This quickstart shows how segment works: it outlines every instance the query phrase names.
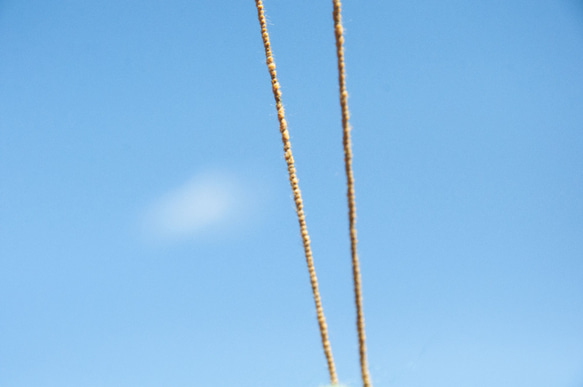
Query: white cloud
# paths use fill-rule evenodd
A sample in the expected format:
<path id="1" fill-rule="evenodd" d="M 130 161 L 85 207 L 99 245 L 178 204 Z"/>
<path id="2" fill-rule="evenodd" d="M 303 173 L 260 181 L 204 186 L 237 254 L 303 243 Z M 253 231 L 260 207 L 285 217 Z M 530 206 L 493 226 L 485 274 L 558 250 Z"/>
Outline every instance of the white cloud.
<path id="1" fill-rule="evenodd" d="M 186 239 L 198 236 L 209 231 L 216 231 L 229 225 L 234 219 L 240 207 L 241 198 L 241 192 L 234 179 L 224 174 L 214 173 L 195 177 L 186 183 L 168 192 L 152 204 L 146 214 L 145 224 L 148 235 L 160 239 L 167 240 Z"/>

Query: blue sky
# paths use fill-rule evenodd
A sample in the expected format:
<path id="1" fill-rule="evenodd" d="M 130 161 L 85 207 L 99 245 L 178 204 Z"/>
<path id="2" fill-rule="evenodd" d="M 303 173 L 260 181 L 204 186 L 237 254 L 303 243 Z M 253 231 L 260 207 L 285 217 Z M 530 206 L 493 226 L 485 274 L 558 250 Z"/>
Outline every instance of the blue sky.
<path id="1" fill-rule="evenodd" d="M 282 151 L 254 2 L 150 1 L 59 2 L 2 0 L 0 4 L 0 385 L 13 387 L 50 386 L 323 386 L 327 377 Z M 358 213 L 359 241 L 371 376 L 376 387 L 583 386 L 583 25 L 583 4 L 579 1 L 354 1 L 343 3 Z M 340 380 L 351 387 L 360 386 L 352 296 L 331 1 L 264 2 L 312 240 L 316 266 Z"/>

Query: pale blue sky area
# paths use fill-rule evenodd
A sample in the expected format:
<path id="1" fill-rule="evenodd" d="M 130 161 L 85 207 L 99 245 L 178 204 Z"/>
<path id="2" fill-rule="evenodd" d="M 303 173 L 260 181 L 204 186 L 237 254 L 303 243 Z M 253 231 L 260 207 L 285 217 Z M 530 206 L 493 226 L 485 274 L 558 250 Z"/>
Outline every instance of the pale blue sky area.
<path id="1" fill-rule="evenodd" d="M 80 1 L 0 0 L 0 385 L 8 387 L 130 387 L 171 386 L 319 387 L 328 381 L 284 160 L 254 1 Z M 346 54 L 353 137 L 359 237 L 370 366 L 374 387 L 583 387 L 583 3 L 579 1 L 415 1 L 345 0 Z M 349 252 L 331 1 L 265 1 L 265 6 L 312 240 L 315 260 L 339 378 L 350 387 L 360 386 Z"/>

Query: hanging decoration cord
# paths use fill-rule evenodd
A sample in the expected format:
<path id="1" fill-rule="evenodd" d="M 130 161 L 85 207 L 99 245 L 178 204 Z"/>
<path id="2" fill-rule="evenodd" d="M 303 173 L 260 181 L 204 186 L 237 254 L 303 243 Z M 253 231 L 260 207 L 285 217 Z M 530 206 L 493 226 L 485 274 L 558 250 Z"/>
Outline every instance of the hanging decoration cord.
<path id="1" fill-rule="evenodd" d="M 345 170 L 347 182 L 347 193 L 350 239 L 355 303 L 357 315 L 356 323 L 357 327 L 359 346 L 359 353 L 361 374 L 364 387 L 371 387 L 370 378 L 367 365 L 365 337 L 364 316 L 362 303 L 361 280 L 358 255 L 357 253 L 356 211 L 354 187 L 354 180 L 352 168 L 352 157 L 350 133 L 351 129 L 349 122 L 349 114 L 347 101 L 348 97 L 345 82 L 345 68 L 343 42 L 344 43 L 342 22 L 341 17 L 341 4 L 340 0 L 333 0 L 333 14 L 338 70 L 338 76 L 342 121 Z"/>
<path id="2" fill-rule="evenodd" d="M 273 94 L 275 99 L 280 131 L 283 143 L 284 157 L 287 164 L 287 168 L 301 234 L 305 256 L 309 274 L 312 291 L 315 304 L 322 343 L 328 366 L 330 378 L 330 382 L 333 386 L 337 384 L 337 377 L 331 347 L 328 336 L 327 327 L 318 288 L 318 284 L 311 251 L 310 242 L 303 209 L 303 203 L 294 164 L 286 121 L 284 115 L 284 109 L 281 102 L 281 93 L 276 75 L 275 64 L 271 51 L 269 37 L 267 30 L 265 17 L 261 0 L 255 0 L 264 48 L 267 66 L 270 74 Z"/>

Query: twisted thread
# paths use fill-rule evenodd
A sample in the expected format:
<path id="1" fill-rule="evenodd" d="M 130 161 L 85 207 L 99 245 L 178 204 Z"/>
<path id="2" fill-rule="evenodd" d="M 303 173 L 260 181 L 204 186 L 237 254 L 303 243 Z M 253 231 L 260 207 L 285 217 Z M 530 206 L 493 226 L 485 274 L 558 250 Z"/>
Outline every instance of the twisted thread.
<path id="1" fill-rule="evenodd" d="M 284 156 L 286 163 L 300 229 L 301 236 L 315 305 L 323 349 L 326 357 L 331 383 L 333 385 L 337 384 L 337 377 L 331 347 L 328 336 L 327 327 L 318 288 L 318 284 L 311 251 L 310 242 L 303 209 L 303 203 L 296 174 L 287 127 L 287 123 L 284 116 L 284 109 L 281 102 L 281 93 L 276 75 L 275 63 L 272 55 L 263 7 L 262 0 L 255 0 L 264 48 L 265 52 L 266 62 L 271 79 L 272 89 L 275 100 L 280 132 L 283 144 Z"/>
<path id="2" fill-rule="evenodd" d="M 357 251 L 356 210 L 354 188 L 354 180 L 352 168 L 352 157 L 348 105 L 347 101 L 348 97 L 345 81 L 345 68 L 343 42 L 344 43 L 342 22 L 341 19 L 341 4 L 340 0 L 333 0 L 333 14 L 338 70 L 339 89 L 343 132 L 343 141 L 345 168 L 347 183 L 347 193 L 349 226 L 354 292 L 357 318 L 356 321 L 359 345 L 359 354 L 361 374 L 364 387 L 371 387 L 370 378 L 367 365 L 365 337 L 364 316 L 362 303 L 361 280 L 359 262 Z"/>

